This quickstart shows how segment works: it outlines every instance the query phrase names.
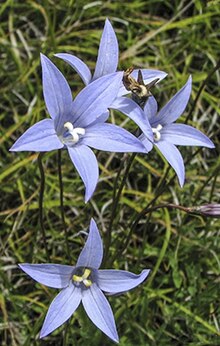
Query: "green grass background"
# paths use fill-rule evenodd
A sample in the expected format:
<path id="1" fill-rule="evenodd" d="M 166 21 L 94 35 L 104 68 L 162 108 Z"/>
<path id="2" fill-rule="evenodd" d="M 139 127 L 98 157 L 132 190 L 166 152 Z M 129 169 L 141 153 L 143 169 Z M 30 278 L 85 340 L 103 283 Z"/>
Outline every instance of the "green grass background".
<path id="1" fill-rule="evenodd" d="M 152 269 L 151 276 L 144 284 L 124 295 L 109 298 L 116 320 L 121 346 L 220 345 L 219 320 L 219 220 L 187 215 L 178 210 L 159 209 L 141 218 L 129 238 L 129 244 L 122 254 L 123 244 L 128 237 L 132 222 L 147 204 L 173 203 L 188 206 L 220 202 L 219 112 L 220 102 L 220 75 L 216 66 L 220 57 L 220 1 L 178 1 L 158 0 L 140 1 L 57 1 L 53 0 L 31 1 L 0 1 L 0 145 L 1 156 L 0 165 L 1 226 L 0 251 L 0 341 L 1 346 L 78 345 L 109 345 L 114 344 L 92 325 L 81 310 L 77 311 L 68 323 L 43 340 L 38 339 L 39 331 L 49 304 L 57 292 L 35 282 L 17 268 L 17 263 L 25 262 L 42 263 L 47 261 L 39 224 L 39 196 L 40 178 L 37 162 L 37 153 L 9 153 L 9 148 L 20 135 L 33 124 L 47 116 L 42 94 L 41 71 L 39 55 L 41 51 L 51 58 L 66 76 L 75 96 L 83 86 L 81 80 L 71 68 L 52 56 L 59 52 L 70 52 L 82 59 L 94 70 L 100 38 L 106 16 L 110 19 L 118 37 L 120 49 L 120 70 L 131 66 L 143 68 L 155 68 L 167 71 L 168 77 L 153 91 L 161 107 L 186 81 L 190 73 L 193 77 L 193 89 L 189 105 L 180 120 L 194 126 L 207 134 L 215 142 L 216 150 L 185 147 L 180 148 L 186 165 L 186 185 L 180 190 L 175 174 L 154 150 L 146 156 L 138 155 L 133 163 L 117 209 L 117 215 L 114 219 L 109 261 L 114 268 L 125 269 L 138 273 L 145 268 Z M 91 216 L 95 218 L 104 240 L 111 216 L 112 192 L 115 177 L 122 158 L 127 162 L 127 155 L 97 152 L 100 168 L 100 180 L 92 201 L 85 206 L 83 198 L 84 192 L 83 184 L 71 163 L 66 152 L 62 152 L 62 166 L 64 190 L 64 206 L 72 263 L 74 263 L 84 243 L 84 238 L 77 232 L 87 230 Z M 56 151 L 44 155 L 43 161 L 46 177 L 46 186 L 44 200 L 44 220 L 51 262 L 69 264 L 59 206 L 59 189 Z M 121 115 L 111 114 L 112 121 L 134 131 L 136 126 Z"/>

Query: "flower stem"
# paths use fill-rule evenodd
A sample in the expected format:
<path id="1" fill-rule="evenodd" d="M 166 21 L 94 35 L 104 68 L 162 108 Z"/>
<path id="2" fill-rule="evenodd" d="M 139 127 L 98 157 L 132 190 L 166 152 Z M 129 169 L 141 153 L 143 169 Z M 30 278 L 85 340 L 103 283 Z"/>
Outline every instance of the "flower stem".
<path id="1" fill-rule="evenodd" d="M 44 229 L 43 214 L 43 202 L 45 186 L 45 176 L 43 167 L 42 160 L 44 154 L 45 153 L 41 152 L 38 157 L 38 165 L 40 173 L 40 184 L 39 203 L 39 219 L 40 227 L 42 235 L 44 246 L 46 254 L 47 260 L 49 263 L 50 259 L 49 252 L 47 244 L 45 228 Z"/>
<path id="2" fill-rule="evenodd" d="M 192 208 L 173 204 L 172 203 L 168 204 L 164 203 L 165 204 L 160 204 L 156 206 L 154 206 L 150 208 L 149 205 L 149 204 L 139 213 L 134 221 L 131 221 L 130 226 L 128 227 L 130 230 L 126 237 L 125 241 L 121 248 L 120 249 L 115 255 L 112 259 L 112 264 L 117 257 L 126 249 L 130 241 L 132 235 L 135 229 L 142 217 L 158 209 L 164 208 L 171 209 L 178 209 L 187 213 L 192 213 Z"/>
<path id="3" fill-rule="evenodd" d="M 110 245 L 111 245 L 111 238 L 112 228 L 119 202 L 122 191 L 129 173 L 129 171 L 136 156 L 136 153 L 133 153 L 130 157 L 127 163 L 127 166 L 120 185 L 116 194 L 116 188 L 123 166 L 124 160 L 122 160 L 120 165 L 119 170 L 114 183 L 113 194 L 113 200 L 112 207 L 111 216 L 108 229 L 107 230 L 107 235 L 105 245 L 105 252 L 104 256 L 103 265 L 105 265 L 108 257 Z"/>
<path id="4" fill-rule="evenodd" d="M 64 206 L 63 199 L 63 181 L 62 176 L 61 159 L 61 150 L 58 150 L 58 171 L 59 181 L 60 199 L 60 205 L 61 217 L 64 233 L 65 237 L 66 249 L 69 262 L 70 260 L 71 262 L 70 250 L 68 240 L 68 233 L 65 220 Z"/>
<path id="5" fill-rule="evenodd" d="M 153 271 L 150 276 L 147 284 L 148 288 L 150 286 L 154 278 L 157 273 L 163 259 L 165 255 L 169 242 L 171 234 L 171 228 L 169 215 L 167 209 L 165 209 L 166 228 L 166 231 L 162 247 L 159 254 L 157 261 L 154 267 Z"/>
<path id="6" fill-rule="evenodd" d="M 118 206 L 119 200 L 131 167 L 134 160 L 137 154 L 138 153 L 133 153 L 130 157 L 127 163 L 127 166 L 117 193 L 116 195 L 116 188 L 123 166 L 123 159 L 121 162 L 121 166 L 120 164 L 119 170 L 114 183 L 113 194 L 113 200 L 111 217 L 107 231 L 107 235 L 105 245 L 105 252 L 104 256 L 103 265 L 105 266 L 108 257 L 110 245 L 111 245 L 111 236 L 112 228 Z M 156 202 L 156 201 L 159 197 L 165 188 L 166 177 L 167 177 L 170 168 L 169 166 L 162 180 L 158 186 L 157 188 L 157 192 L 155 198 L 148 204 L 146 208 L 149 208 L 149 206 Z M 118 257 L 118 252 L 117 255 Z"/>
<path id="7" fill-rule="evenodd" d="M 68 344 L 68 332 L 70 324 L 70 320 L 68 320 L 65 325 L 64 332 L 63 342 L 62 346 L 67 346 Z M 72 335 L 71 337 L 71 341 L 73 342 Z"/>

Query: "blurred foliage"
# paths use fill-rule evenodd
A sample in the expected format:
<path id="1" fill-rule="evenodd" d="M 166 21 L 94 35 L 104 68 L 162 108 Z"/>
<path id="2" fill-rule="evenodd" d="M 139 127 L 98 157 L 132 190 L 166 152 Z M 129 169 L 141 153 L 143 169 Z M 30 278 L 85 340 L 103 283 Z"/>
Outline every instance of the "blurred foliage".
<path id="1" fill-rule="evenodd" d="M 8 151 L 13 142 L 30 126 L 46 116 L 41 84 L 40 51 L 50 57 L 65 74 L 75 95 L 83 86 L 77 74 L 53 55 L 59 52 L 70 52 L 83 60 L 94 70 L 100 37 L 106 16 L 110 19 L 118 37 L 121 56 L 119 68 L 125 69 L 131 66 L 143 68 L 155 68 L 167 71 L 168 77 L 153 90 L 161 107 L 185 82 L 190 73 L 193 77 L 193 90 L 190 103 L 181 119 L 203 131 L 214 141 L 217 149 L 213 150 L 184 147 L 180 148 L 186 165 L 186 183 L 183 189 L 179 188 L 177 180 L 173 172 L 154 150 L 146 156 L 140 155 L 136 156 L 120 200 L 117 216 L 114 220 L 112 243 L 109 256 L 109 264 L 114 258 L 114 267 L 139 272 L 144 268 L 152 268 L 151 276 L 143 285 L 124 295 L 109 298 L 115 315 L 121 346 L 146 345 L 162 345 L 219 346 L 219 272 L 220 262 L 218 254 L 219 242 L 219 220 L 187 215 L 180 211 L 169 209 L 159 209 L 141 218 L 137 226 L 130 232 L 131 227 L 139 212 L 149 204 L 172 203 L 189 206 L 220 202 L 219 110 L 220 106 L 220 79 L 219 70 L 214 70 L 220 56 L 220 27 L 219 22 L 220 4 L 218 0 L 203 1 L 169 0 L 101 1 L 67 1 L 61 0 L 23 1 L 1 1 L 0 12 L 0 121 L 0 148 L 1 154 L 0 169 L 1 195 L 0 282 L 0 337 L 2 346 L 57 345 L 108 345 L 113 344 L 88 321 L 82 324 L 82 313 L 76 312 L 69 322 L 44 340 L 38 340 L 38 334 L 48 307 L 56 292 L 35 282 L 18 270 L 17 262 L 47 262 L 38 220 L 38 205 L 40 181 L 37 166 L 37 153 L 12 153 Z M 100 181 L 92 201 L 85 205 L 83 198 L 83 185 L 67 155 L 63 151 L 62 160 L 65 217 L 68 229 L 73 265 L 85 240 L 78 232 L 87 229 L 91 216 L 95 219 L 105 239 L 111 213 L 113 183 L 123 157 L 126 166 L 127 155 L 97 152 L 100 168 Z M 43 161 L 46 177 L 46 187 L 44 199 L 44 217 L 51 262 L 68 264 L 59 205 L 59 190 L 56 152 L 46 153 Z M 134 131 L 136 126 L 121 115 L 112 114 L 112 121 Z M 200 96 L 195 98 L 204 82 Z M 129 245 L 124 249 L 126 241 Z"/>

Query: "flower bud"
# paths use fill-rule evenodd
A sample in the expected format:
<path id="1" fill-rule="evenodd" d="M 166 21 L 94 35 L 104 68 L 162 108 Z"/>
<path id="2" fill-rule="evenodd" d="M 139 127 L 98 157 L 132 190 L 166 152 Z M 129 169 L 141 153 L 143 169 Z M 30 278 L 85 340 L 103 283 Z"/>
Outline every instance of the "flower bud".
<path id="1" fill-rule="evenodd" d="M 217 218 L 220 218 L 220 204 L 205 204 L 207 205 L 197 206 L 199 207 L 190 208 L 191 210 L 189 211 L 197 213 L 201 215 Z"/>

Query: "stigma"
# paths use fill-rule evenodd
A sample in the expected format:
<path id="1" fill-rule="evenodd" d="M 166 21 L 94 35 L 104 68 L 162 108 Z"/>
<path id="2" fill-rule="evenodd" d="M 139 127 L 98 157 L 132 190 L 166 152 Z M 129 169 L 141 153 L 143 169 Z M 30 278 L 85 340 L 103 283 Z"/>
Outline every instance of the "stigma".
<path id="1" fill-rule="evenodd" d="M 78 127 L 74 128 L 73 124 L 71 122 L 67 122 L 64 124 L 64 128 L 67 129 L 67 134 L 66 132 L 65 137 L 69 138 L 69 136 L 73 137 L 71 138 L 71 142 L 76 143 L 79 141 L 80 137 L 80 135 L 84 135 L 85 133 L 85 129 Z"/>
<path id="2" fill-rule="evenodd" d="M 160 124 L 158 124 L 156 128 L 152 128 L 152 131 L 154 136 L 154 140 L 157 142 L 161 139 L 161 135 L 160 130 L 164 127 Z"/>
<path id="3" fill-rule="evenodd" d="M 75 275 L 74 274 L 72 278 L 74 282 L 79 283 L 83 283 L 87 288 L 91 286 L 92 285 L 92 281 L 89 279 L 88 279 L 91 273 L 91 270 L 87 268 L 84 271 L 83 275 L 81 276 Z"/>

